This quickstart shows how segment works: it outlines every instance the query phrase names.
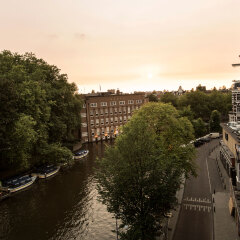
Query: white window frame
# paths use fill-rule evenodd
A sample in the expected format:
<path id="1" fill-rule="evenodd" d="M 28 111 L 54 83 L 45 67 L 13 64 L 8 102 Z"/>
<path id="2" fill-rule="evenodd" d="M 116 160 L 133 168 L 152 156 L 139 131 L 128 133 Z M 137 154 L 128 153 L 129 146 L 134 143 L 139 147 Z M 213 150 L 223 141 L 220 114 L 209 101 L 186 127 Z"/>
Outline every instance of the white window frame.
<path id="1" fill-rule="evenodd" d="M 125 105 L 125 101 L 119 101 L 119 105 Z"/>
<path id="2" fill-rule="evenodd" d="M 107 102 L 101 102 L 101 106 L 107 106 Z"/>
<path id="3" fill-rule="evenodd" d="M 97 107 L 97 103 L 90 103 L 90 107 Z"/>

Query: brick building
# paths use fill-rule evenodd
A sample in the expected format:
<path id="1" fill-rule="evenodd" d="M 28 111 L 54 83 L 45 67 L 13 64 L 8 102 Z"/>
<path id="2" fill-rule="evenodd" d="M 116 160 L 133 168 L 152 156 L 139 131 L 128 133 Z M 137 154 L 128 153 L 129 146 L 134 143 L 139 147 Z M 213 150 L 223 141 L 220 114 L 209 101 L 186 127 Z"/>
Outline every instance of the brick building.
<path id="1" fill-rule="evenodd" d="M 114 138 L 118 135 L 119 131 L 119 127 L 127 122 L 131 117 L 134 111 L 140 108 L 140 106 L 149 101 L 145 96 L 146 95 L 141 93 L 131 94 L 124 94 L 117 91 L 117 93 L 113 90 L 107 92 L 101 93 L 83 95 L 84 102 L 83 107 L 81 111 L 81 136 L 82 142 L 92 142 Z"/>

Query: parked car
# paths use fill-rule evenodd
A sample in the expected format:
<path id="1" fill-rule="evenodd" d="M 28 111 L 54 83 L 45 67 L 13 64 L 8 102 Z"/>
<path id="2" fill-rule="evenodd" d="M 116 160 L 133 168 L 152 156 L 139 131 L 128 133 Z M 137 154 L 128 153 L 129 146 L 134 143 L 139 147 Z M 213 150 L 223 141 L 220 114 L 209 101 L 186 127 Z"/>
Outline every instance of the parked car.
<path id="1" fill-rule="evenodd" d="M 219 138 L 220 136 L 221 135 L 217 132 L 213 132 L 215 133 L 210 133 L 209 136 L 213 139 Z"/>

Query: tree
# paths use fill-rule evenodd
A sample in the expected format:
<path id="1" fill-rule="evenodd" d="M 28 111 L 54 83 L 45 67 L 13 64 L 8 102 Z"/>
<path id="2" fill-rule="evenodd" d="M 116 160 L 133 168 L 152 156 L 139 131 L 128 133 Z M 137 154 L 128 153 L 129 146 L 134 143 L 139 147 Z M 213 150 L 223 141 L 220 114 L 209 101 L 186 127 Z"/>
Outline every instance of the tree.
<path id="1" fill-rule="evenodd" d="M 69 159 L 71 152 L 67 150 L 64 146 L 75 141 L 72 132 L 80 127 L 80 120 L 81 100 L 77 92 L 77 86 L 73 83 L 68 83 L 68 79 L 66 74 L 61 74 L 59 69 L 55 65 L 50 65 L 43 60 L 36 58 L 34 54 L 30 53 L 26 53 L 22 55 L 8 51 L 4 51 L 0 53 L 0 144 L 0 169 L 8 169 L 29 168 L 34 165 L 38 165 L 48 161 L 55 162 L 63 161 L 64 158 Z M 51 156 L 57 156 L 54 160 Z"/>
<path id="2" fill-rule="evenodd" d="M 152 93 L 149 95 L 148 94 L 149 101 L 152 102 L 158 102 L 158 99 L 156 95 Z"/>
<path id="3" fill-rule="evenodd" d="M 185 94 L 179 97 L 179 107 L 181 108 L 185 107 L 190 106 L 193 113 L 195 119 L 200 118 L 201 118 L 206 121 L 210 120 L 209 119 L 210 114 L 209 103 L 209 96 L 205 93 L 202 91 L 194 91 Z"/>
<path id="4" fill-rule="evenodd" d="M 213 110 L 211 114 L 209 125 L 210 125 L 210 131 L 213 132 L 219 132 L 221 131 L 220 120 L 220 115 L 219 111 L 215 110 Z"/>
<path id="5" fill-rule="evenodd" d="M 174 95 L 174 94 L 170 92 L 167 92 L 163 94 L 160 100 L 162 101 L 160 102 L 166 103 L 170 103 L 174 106 L 177 107 L 177 105 L 178 97 Z"/>
<path id="6" fill-rule="evenodd" d="M 193 129 L 190 121 L 186 118 L 180 117 L 177 111 L 171 104 L 155 103 L 148 103 L 133 115 L 130 122 L 123 126 L 122 133 L 116 140 L 115 145 L 106 149 L 104 158 L 98 160 L 99 166 L 97 177 L 98 185 L 97 185 L 100 196 L 100 201 L 107 205 L 108 211 L 114 214 L 116 218 L 121 219 L 122 224 L 119 230 L 122 239 L 139 240 L 154 239 L 154 235 L 158 228 L 157 222 L 163 218 L 176 204 L 176 192 L 179 188 L 184 176 L 188 177 L 196 174 L 193 161 L 194 153 L 194 149 L 189 142 L 193 137 Z M 129 225 L 127 231 L 122 230 L 124 225 Z"/>
<path id="7" fill-rule="evenodd" d="M 206 86 L 202 86 L 200 83 L 196 88 L 196 91 L 199 91 L 206 92 Z"/>
<path id="8" fill-rule="evenodd" d="M 206 124 L 205 123 L 202 119 L 203 118 L 199 118 L 197 119 L 192 121 L 192 122 L 194 129 L 195 133 L 195 137 L 198 138 L 204 136 L 207 132 Z"/>

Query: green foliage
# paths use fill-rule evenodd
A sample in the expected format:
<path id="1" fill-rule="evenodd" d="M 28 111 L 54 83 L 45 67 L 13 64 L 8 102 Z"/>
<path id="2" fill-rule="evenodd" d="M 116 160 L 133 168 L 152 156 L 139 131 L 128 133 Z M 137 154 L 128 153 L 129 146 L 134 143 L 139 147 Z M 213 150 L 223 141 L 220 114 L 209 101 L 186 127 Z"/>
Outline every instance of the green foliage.
<path id="1" fill-rule="evenodd" d="M 182 181 L 182 175 L 188 177 L 196 174 L 194 164 L 192 160 L 194 156 L 194 148 L 188 143 L 193 137 L 193 128 L 189 120 L 185 117 L 180 117 L 177 110 L 171 104 L 155 103 L 148 103 L 133 115 L 130 122 L 123 126 L 121 135 L 117 138 L 114 146 L 107 148 L 104 158 L 98 160 L 99 168 L 97 175 L 98 185 L 98 190 L 100 194 L 100 200 L 107 205 L 108 211 L 114 214 L 122 223 L 120 230 L 121 239 L 154 239 L 154 235 L 157 229 L 157 221 L 161 220 L 168 211 L 174 208 L 176 201 L 175 195 Z M 129 226 L 127 231 L 122 229 L 125 224 Z"/>
<path id="2" fill-rule="evenodd" d="M 80 126 L 80 117 L 81 101 L 79 97 L 76 93 L 77 88 L 75 84 L 68 84 L 66 74 L 60 74 L 60 70 L 55 66 L 47 64 L 44 60 L 36 58 L 34 54 L 28 53 L 21 55 L 7 51 L 3 51 L 0 55 L 0 119 L 0 168 L 28 168 L 32 165 L 40 164 L 47 161 L 54 162 L 50 155 L 56 157 L 55 161 L 62 161 L 65 157 L 69 160 L 69 152 L 61 146 L 74 141 L 73 131 Z"/>
<path id="3" fill-rule="evenodd" d="M 192 91 L 185 94 L 179 97 L 178 106 L 178 110 L 182 110 L 186 107 L 190 106 L 194 119 L 201 118 L 205 121 L 208 122 L 210 118 L 210 115 L 213 110 L 218 110 L 221 114 L 223 120 L 227 120 L 228 118 L 228 113 L 231 109 L 231 92 L 225 92 L 223 93 L 219 91 L 214 90 L 209 94 L 205 92 L 203 91 L 205 90 L 199 90 L 195 91 Z"/>
<path id="4" fill-rule="evenodd" d="M 160 101 L 164 103 L 170 103 L 175 107 L 177 107 L 178 103 L 178 97 L 173 94 L 174 93 L 169 92 L 165 92 L 161 97 Z"/>
<path id="5" fill-rule="evenodd" d="M 149 95 L 148 94 L 149 102 L 158 102 L 158 99 L 156 95 L 152 93 Z"/>
<path id="6" fill-rule="evenodd" d="M 204 121 L 203 122 L 202 118 L 198 118 L 198 119 L 192 121 L 192 122 L 194 129 L 195 133 L 195 137 L 198 138 L 203 136 L 206 135 L 207 131 L 206 125 Z"/>
<path id="7" fill-rule="evenodd" d="M 179 98 L 179 106 L 181 107 L 185 107 L 190 106 L 193 113 L 195 119 L 200 118 L 204 119 L 208 119 L 210 115 L 210 111 L 208 106 L 209 104 L 209 96 L 203 92 L 201 91 L 193 91 L 195 92 L 190 92 L 183 95 Z"/>
<path id="8" fill-rule="evenodd" d="M 211 114 L 209 125 L 210 125 L 210 131 L 213 132 L 219 132 L 221 131 L 220 120 L 220 115 L 219 111 L 215 110 L 213 110 Z"/>

